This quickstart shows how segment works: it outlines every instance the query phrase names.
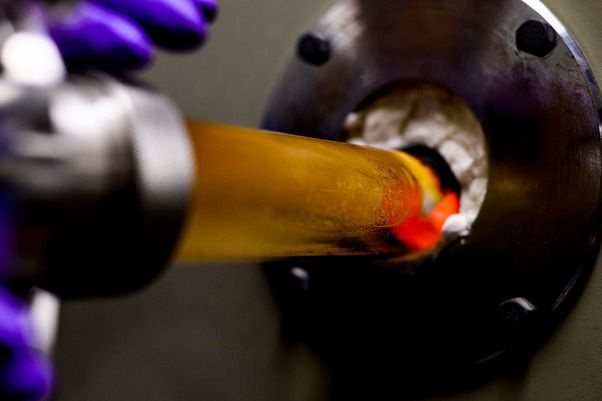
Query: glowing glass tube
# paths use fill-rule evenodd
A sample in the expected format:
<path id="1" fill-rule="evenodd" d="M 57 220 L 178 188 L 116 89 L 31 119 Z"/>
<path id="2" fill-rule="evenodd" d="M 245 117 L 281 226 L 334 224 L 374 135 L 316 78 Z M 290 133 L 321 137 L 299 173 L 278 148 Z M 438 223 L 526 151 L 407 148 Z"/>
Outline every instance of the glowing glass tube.
<path id="1" fill-rule="evenodd" d="M 196 164 L 195 184 L 184 229 L 174 256 L 174 261 L 190 261 L 224 259 L 257 259 L 333 255 L 376 255 L 401 253 L 424 247 L 407 239 L 418 222 L 423 225 L 426 217 L 449 197 L 441 190 L 437 179 L 429 168 L 407 154 L 297 136 L 280 134 L 210 123 L 187 122 L 195 154 Z M 457 197 L 454 204 L 444 217 L 457 211 Z"/>

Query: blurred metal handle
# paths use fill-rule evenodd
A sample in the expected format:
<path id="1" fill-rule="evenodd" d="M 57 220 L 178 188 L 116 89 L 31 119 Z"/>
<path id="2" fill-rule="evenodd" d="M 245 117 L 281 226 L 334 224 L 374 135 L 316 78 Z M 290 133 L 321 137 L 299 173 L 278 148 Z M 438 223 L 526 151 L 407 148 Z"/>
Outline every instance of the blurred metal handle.
<path id="1" fill-rule="evenodd" d="M 0 157 L 0 183 L 13 202 L 17 216 L 10 231 L 14 234 L 16 254 L 10 269 L 4 275 L 4 280 L 16 284 L 35 283 L 66 297 L 119 293 L 137 288 L 155 276 L 167 261 L 186 209 L 193 177 L 193 159 L 182 118 L 177 109 L 168 99 L 147 88 L 102 75 L 71 77 L 61 84 L 45 90 L 28 93 L 2 121 L 2 153 Z M 21 118 L 37 100 L 47 107 L 37 107 L 39 114 L 25 120 Z"/>

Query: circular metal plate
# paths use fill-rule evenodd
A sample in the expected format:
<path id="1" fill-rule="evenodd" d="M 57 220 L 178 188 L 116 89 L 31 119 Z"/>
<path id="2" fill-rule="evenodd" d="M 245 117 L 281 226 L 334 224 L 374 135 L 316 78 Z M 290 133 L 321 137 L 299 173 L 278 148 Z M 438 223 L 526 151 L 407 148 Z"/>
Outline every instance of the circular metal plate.
<path id="1" fill-rule="evenodd" d="M 282 303 L 286 321 L 335 363 L 349 372 L 397 377 L 400 373 L 423 377 L 441 372 L 441 377 L 493 359 L 518 343 L 538 337 L 562 316 L 564 302 L 590 270 L 598 245 L 601 168 L 599 94 L 581 54 L 558 21 L 538 1 L 470 0 L 447 2 L 431 0 L 351 0 L 338 2 L 311 31 L 311 35 L 329 44 L 327 60 L 318 65 L 297 56 L 291 61 L 276 88 L 263 124 L 266 129 L 337 140 L 346 116 L 375 91 L 397 80 L 420 79 L 440 84 L 462 97 L 478 118 L 485 134 L 489 161 L 489 177 L 486 198 L 468 236 L 446 248 L 438 257 L 411 269 L 394 261 L 350 258 L 282 262 L 268 266 L 269 276 Z M 516 37 L 532 31 L 524 27 L 535 22 L 549 39 L 534 52 L 530 37 Z"/>

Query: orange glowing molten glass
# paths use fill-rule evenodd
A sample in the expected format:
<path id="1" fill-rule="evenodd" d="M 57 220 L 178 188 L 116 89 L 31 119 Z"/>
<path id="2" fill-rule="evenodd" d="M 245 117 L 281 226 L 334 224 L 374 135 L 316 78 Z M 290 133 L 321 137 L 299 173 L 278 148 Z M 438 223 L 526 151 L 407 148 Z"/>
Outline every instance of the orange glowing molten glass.
<path id="1" fill-rule="evenodd" d="M 417 159 L 402 152 L 396 152 L 413 173 L 422 190 L 420 200 L 422 207 L 419 213 L 413 215 L 400 224 L 392 225 L 392 230 L 398 240 L 406 246 L 409 252 L 425 251 L 435 247 L 442 237 L 442 227 L 449 216 L 459 213 L 460 204 L 458 194 L 442 186 L 438 176 L 432 169 Z"/>
<path id="2" fill-rule="evenodd" d="M 424 216 L 415 216 L 397 226 L 393 227 L 393 231 L 398 239 L 407 246 L 410 251 L 423 251 L 435 247 L 442 237 L 442 227 L 449 216 L 459 213 L 459 200 L 457 194 L 450 192 L 443 199 L 430 213 Z"/>

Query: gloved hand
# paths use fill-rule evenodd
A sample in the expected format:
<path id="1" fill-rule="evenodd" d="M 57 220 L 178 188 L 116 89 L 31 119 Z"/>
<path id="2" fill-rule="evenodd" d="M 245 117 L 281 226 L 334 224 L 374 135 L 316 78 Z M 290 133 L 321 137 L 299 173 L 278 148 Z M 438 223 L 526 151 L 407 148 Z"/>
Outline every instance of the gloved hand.
<path id="1" fill-rule="evenodd" d="M 69 68 L 84 68 L 92 66 L 108 69 L 129 69 L 143 67 L 153 58 L 154 45 L 172 50 L 183 50 L 195 48 L 202 43 L 208 32 L 208 26 L 215 19 L 217 12 L 217 0 L 83 0 L 63 10 L 55 10 L 48 15 L 48 28 L 50 34 L 57 44 Z"/>
<path id="2" fill-rule="evenodd" d="M 49 362 L 42 354 L 31 346 L 34 332 L 27 304 L 4 288 L 0 286 L 0 399 L 12 401 L 38 401 L 49 395 L 52 389 L 53 372 Z"/>
<path id="3" fill-rule="evenodd" d="M 69 68 L 87 68 L 93 66 L 108 69 L 124 69 L 141 67 L 152 59 L 155 46 L 176 50 L 192 49 L 200 45 L 207 34 L 209 25 L 215 18 L 217 11 L 217 0 L 81 0 L 72 5 L 69 1 L 67 8 L 59 9 L 60 3 L 47 14 L 47 25 L 49 32 L 62 54 Z M 53 376 L 52 366 L 45 356 L 32 346 L 34 330 L 28 303 L 0 285 L 0 400 L 37 401 L 46 398 L 52 390 Z M 0 266 L 6 255 L 0 244 Z M 0 211 L 3 206 L 0 198 Z M 0 224 L 3 217 L 0 212 Z"/>

